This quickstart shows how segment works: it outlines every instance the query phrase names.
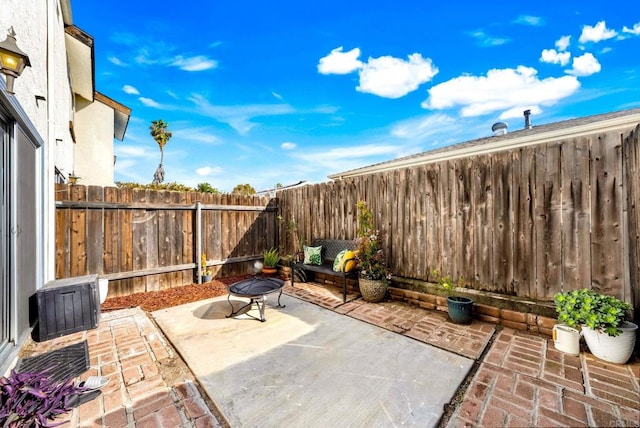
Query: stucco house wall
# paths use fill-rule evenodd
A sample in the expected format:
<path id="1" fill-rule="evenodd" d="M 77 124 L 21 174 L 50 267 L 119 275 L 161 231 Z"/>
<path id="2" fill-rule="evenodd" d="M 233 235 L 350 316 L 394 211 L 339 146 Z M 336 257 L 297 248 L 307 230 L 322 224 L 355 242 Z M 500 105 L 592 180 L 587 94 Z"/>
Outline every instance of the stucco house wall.
<path id="1" fill-rule="evenodd" d="M 94 79 L 93 38 L 73 25 L 70 0 L 0 0 L 0 41 L 5 39 L 9 28 L 14 27 L 18 47 L 28 55 L 31 64 L 15 81 L 13 95 L 5 92 L 5 76 L 0 74 L 0 169 L 4 173 L 0 185 L 0 231 L 2 235 L 0 242 L 0 376 L 13 366 L 20 348 L 30 333 L 35 321 L 29 302 L 40 288 L 55 277 L 55 182 L 67 182 L 71 173 L 89 178 L 95 174 L 96 179 L 85 184 L 113 185 L 113 137 L 123 140 L 130 113 L 128 108 L 96 92 Z M 96 168 L 98 159 L 104 167 Z"/>
<path id="2" fill-rule="evenodd" d="M 114 169 L 113 164 L 114 149 L 112 144 L 101 144 L 105 141 L 112 141 L 114 132 L 114 109 L 99 102 L 90 102 L 80 97 L 76 97 L 76 125 L 74 129 L 77 140 L 74 157 L 75 165 L 75 175 L 79 177 L 78 182 L 86 185 L 113 186 Z"/>

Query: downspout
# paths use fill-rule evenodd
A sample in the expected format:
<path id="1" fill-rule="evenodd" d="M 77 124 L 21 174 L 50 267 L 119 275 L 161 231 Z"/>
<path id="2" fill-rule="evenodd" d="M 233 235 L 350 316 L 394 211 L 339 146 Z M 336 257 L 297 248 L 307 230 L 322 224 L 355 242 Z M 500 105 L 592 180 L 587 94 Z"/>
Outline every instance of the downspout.
<path id="1" fill-rule="evenodd" d="M 54 56 L 56 20 L 56 1 L 49 0 L 47 4 L 47 21 L 46 66 L 47 80 L 46 84 L 47 120 L 47 133 L 42 152 L 42 176 L 41 181 L 43 188 L 42 194 L 43 220 L 42 236 L 38 242 L 44 242 L 43 255 L 44 253 L 43 267 L 44 271 L 41 277 L 43 286 L 49 280 L 55 279 L 55 183 L 54 179 L 55 157 L 55 87 Z M 61 1 L 59 5 L 62 9 L 65 2 Z"/>

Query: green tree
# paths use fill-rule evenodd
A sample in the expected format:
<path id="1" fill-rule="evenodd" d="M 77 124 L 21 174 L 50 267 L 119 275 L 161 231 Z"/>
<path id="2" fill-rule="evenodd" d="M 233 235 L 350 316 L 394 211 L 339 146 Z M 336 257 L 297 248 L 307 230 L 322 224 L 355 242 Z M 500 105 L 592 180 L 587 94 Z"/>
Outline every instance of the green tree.
<path id="1" fill-rule="evenodd" d="M 212 193 L 217 194 L 221 193 L 218 189 L 211 186 L 208 182 L 198 183 L 196 190 L 199 192 L 206 193 Z"/>
<path id="2" fill-rule="evenodd" d="M 238 194 L 247 196 L 250 195 L 254 195 L 256 192 L 254 188 L 249 184 L 245 184 L 240 184 L 235 186 L 231 193 L 234 194 Z"/>
<path id="3" fill-rule="evenodd" d="M 172 132 L 167 129 L 169 124 L 161 119 L 151 122 L 150 133 L 158 145 L 161 153 L 161 157 L 159 165 L 154 174 L 153 184 L 161 184 L 164 180 L 164 170 L 163 165 L 164 147 L 172 136 Z"/>

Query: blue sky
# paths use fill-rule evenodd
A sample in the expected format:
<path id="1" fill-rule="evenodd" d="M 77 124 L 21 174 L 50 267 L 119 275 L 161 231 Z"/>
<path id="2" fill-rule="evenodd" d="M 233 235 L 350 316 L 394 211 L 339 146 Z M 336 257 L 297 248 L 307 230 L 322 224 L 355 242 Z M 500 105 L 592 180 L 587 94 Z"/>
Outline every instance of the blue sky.
<path id="1" fill-rule="evenodd" d="M 152 120 L 164 119 L 174 135 L 165 148 L 165 181 L 191 185 L 206 182 L 223 191 L 231 191 L 236 184 L 249 183 L 258 191 L 301 181 L 326 182 L 327 175 L 490 135 L 493 122 L 505 121 L 511 130 L 523 127 L 523 110 L 531 108 L 533 125 L 640 106 L 640 1 L 490 2 L 449 0 L 432 5 L 423 1 L 222 1 L 134 1 L 114 0 L 107 2 L 72 1 L 74 24 L 95 37 L 96 89 L 133 110 L 124 142 L 116 141 L 116 181 L 151 182 L 161 155 L 148 130 Z"/>

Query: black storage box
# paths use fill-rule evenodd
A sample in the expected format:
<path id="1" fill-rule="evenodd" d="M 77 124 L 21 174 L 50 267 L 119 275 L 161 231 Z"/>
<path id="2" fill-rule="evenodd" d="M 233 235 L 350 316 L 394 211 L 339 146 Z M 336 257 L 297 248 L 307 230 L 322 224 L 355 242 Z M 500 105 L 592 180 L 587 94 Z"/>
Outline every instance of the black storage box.
<path id="1" fill-rule="evenodd" d="M 98 281 L 98 274 L 62 279 L 49 282 L 37 292 L 38 324 L 37 337 L 40 342 L 72 333 L 97 328 L 100 316 L 100 311 Z"/>

